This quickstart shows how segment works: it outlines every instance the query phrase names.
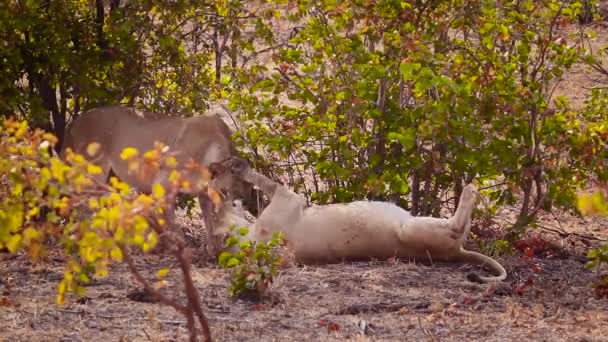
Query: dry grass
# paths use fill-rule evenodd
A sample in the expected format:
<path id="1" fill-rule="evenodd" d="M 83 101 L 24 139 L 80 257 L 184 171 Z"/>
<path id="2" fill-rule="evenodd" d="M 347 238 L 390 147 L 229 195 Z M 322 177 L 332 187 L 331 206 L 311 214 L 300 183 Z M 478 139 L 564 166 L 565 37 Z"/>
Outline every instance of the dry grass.
<path id="1" fill-rule="evenodd" d="M 584 257 L 578 252 L 587 249 L 578 243 L 562 244 L 570 252 L 559 258 L 535 258 L 527 262 L 518 255 L 499 257 L 509 272 L 508 280 L 501 284 L 477 284 L 466 281 L 466 273 L 480 270 L 475 266 L 459 264 L 419 264 L 397 261 L 376 261 L 283 269 L 272 287 L 268 298 L 260 302 L 233 299 L 227 294 L 228 272 L 211 265 L 194 266 L 193 277 L 203 299 L 215 338 L 220 341 L 348 340 L 359 341 L 381 340 L 386 341 L 422 340 L 436 341 L 493 340 L 607 341 L 608 333 L 608 299 L 597 299 L 590 285 L 595 275 L 584 267 Z M 26 256 L 0 256 L 0 290 L 4 299 L 0 303 L 0 341 L 78 341 L 93 340 L 150 341 L 187 340 L 186 322 L 178 313 L 159 304 L 135 302 L 127 298 L 127 294 L 139 288 L 124 265 L 114 265 L 108 278 L 102 279 L 87 287 L 87 298 L 60 308 L 54 302 L 56 287 L 62 275 L 62 255 L 52 252 L 43 265 L 33 265 Z M 152 277 L 158 268 L 171 268 L 167 290 L 183 297 L 179 272 L 171 259 L 153 255 L 140 260 L 138 266 L 144 274 Z M 558 218 L 563 225 L 582 228 L 577 218 L 562 215 Z M 514 290 L 530 277 L 533 283 L 519 294 Z M 606 222 L 588 220 L 585 231 L 593 233 L 592 227 Z M 182 218 L 184 224 L 201 226 L 200 222 Z M 565 241 L 552 233 L 544 238 L 554 237 L 555 242 Z M 534 264 L 541 268 L 537 274 L 530 268 Z M 584 239 L 570 234 L 571 241 Z M 552 225 L 547 219 L 540 224 Z M 599 242 L 590 239 L 592 245 Z"/>

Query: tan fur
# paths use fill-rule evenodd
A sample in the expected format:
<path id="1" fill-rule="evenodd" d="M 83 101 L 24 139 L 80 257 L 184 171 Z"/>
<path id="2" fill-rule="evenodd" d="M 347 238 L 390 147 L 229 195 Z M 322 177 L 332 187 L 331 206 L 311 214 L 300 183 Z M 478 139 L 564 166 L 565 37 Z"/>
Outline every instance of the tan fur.
<path id="1" fill-rule="evenodd" d="M 262 242 L 269 241 L 275 231 L 282 231 L 298 262 L 305 263 L 324 263 L 373 258 L 384 259 L 393 257 L 426 261 L 461 261 L 489 265 L 498 276 L 492 277 L 478 277 L 482 282 L 499 281 L 506 279 L 506 271 L 498 262 L 482 254 L 464 250 L 463 246 L 470 229 L 471 215 L 477 201 L 478 193 L 474 185 L 470 184 L 463 189 L 458 208 L 454 216 L 448 219 L 425 217 L 414 217 L 404 210 L 391 203 L 383 202 L 358 201 L 346 204 L 333 204 L 306 208 L 303 197 L 251 170 L 247 170 L 242 174 L 244 179 L 262 188 L 271 197 L 271 202 L 251 228 L 250 238 Z"/>
<path id="2" fill-rule="evenodd" d="M 156 140 L 168 146 L 180 165 L 191 159 L 203 166 L 208 166 L 212 163 L 220 161 L 237 154 L 229 128 L 221 119 L 215 116 L 197 116 L 189 118 L 179 118 L 118 106 L 110 106 L 91 110 L 83 114 L 71 123 L 66 134 L 61 154 L 63 157 L 68 148 L 77 153 L 81 154 L 102 168 L 103 172 L 97 176 L 99 182 L 106 182 L 111 172 L 123 181 L 143 192 L 150 192 L 153 184 L 157 182 L 167 186 L 169 171 L 162 168 L 159 173 L 146 178 L 128 172 L 128 163 L 119 157 L 125 147 L 134 147 L 141 153 L 152 149 Z M 206 192 L 206 188 L 195 188 L 192 192 L 198 196 L 206 226 L 211 228 L 216 224 L 210 219 L 212 206 Z M 236 192 L 244 193 L 245 189 L 236 185 L 230 176 L 221 175 L 213 181 L 216 187 L 233 187 Z M 86 154 L 87 145 L 95 141 L 101 145 L 97 154 L 91 157 Z M 200 178 L 199 172 L 186 175 L 191 184 L 196 184 Z M 208 244 L 210 253 L 216 254 L 218 246 L 214 241 Z"/>

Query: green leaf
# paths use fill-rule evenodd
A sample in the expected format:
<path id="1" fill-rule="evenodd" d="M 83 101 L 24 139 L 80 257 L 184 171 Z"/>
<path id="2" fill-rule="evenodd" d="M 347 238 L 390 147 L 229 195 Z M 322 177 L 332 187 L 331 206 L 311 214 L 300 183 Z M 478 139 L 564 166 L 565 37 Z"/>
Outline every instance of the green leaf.
<path id="1" fill-rule="evenodd" d="M 229 236 L 226 240 L 226 244 L 229 246 L 233 246 L 239 243 L 239 238 L 234 236 Z"/>
<path id="2" fill-rule="evenodd" d="M 403 63 L 400 65 L 400 69 L 403 79 L 407 81 L 415 79 L 414 78 L 414 71 L 416 71 L 420 69 L 422 64 L 418 63 Z"/>
<path id="3" fill-rule="evenodd" d="M 230 268 L 234 267 L 240 264 L 241 263 L 239 259 L 232 257 L 226 262 L 226 266 L 224 267 Z"/>
<path id="4" fill-rule="evenodd" d="M 225 252 L 220 253 L 220 254 L 218 257 L 218 264 L 222 266 L 226 266 L 228 261 L 232 256 L 232 254 L 224 251 Z"/>

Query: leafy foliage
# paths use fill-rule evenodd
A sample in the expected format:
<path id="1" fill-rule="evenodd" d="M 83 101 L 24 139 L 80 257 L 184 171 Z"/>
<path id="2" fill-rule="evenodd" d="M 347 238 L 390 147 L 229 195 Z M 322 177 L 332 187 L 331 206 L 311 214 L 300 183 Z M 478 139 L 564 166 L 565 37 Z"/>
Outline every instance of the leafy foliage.
<path id="1" fill-rule="evenodd" d="M 167 154 L 160 143 L 152 150 L 140 155 L 134 148 L 126 148 L 120 156 L 129 162 L 130 170 L 141 176 L 152 176 L 162 170 L 170 171 L 168 189 L 156 182 L 150 195 L 133 193 L 127 184 L 112 178 L 110 184 L 97 184 L 91 176 L 102 172 L 98 166 L 88 163 L 83 156 L 66 151 L 68 164 L 48 153 L 57 138 L 40 130 L 30 131 L 26 121 L 3 120 L 0 136 L 0 171 L 2 183 L 0 189 L 0 248 L 6 247 L 13 254 L 24 248 L 35 260 L 44 255 L 45 241 L 51 238 L 61 241 L 68 256 L 63 279 L 58 285 L 57 304 L 64 304 L 67 292 L 84 293 L 83 283 L 88 283 L 93 269 L 95 277 L 106 277 L 110 263 L 126 261 L 130 269 L 145 288 L 162 302 L 172 306 L 193 321 L 197 315 L 205 335 L 209 335 L 208 325 L 202 311 L 196 290 L 189 274 L 189 260 L 185 253 L 185 244 L 169 230 L 173 223 L 165 210 L 179 191 L 198 185 L 186 182 L 182 175 L 197 171 L 202 183 L 207 184 L 205 169 L 180 171 L 177 167 L 175 159 Z M 130 255 L 132 248 L 148 252 L 160 241 L 164 241 L 169 250 L 177 259 L 184 274 L 184 282 L 188 296 L 188 305 L 183 305 L 164 295 L 139 274 Z M 86 151 L 93 156 L 100 146 L 93 142 Z M 50 208 L 45 217 L 41 217 L 41 208 Z M 196 336 L 194 324 L 191 328 L 191 335 Z M 158 272 L 161 278 L 167 272 L 162 270 Z"/>
<path id="2" fill-rule="evenodd" d="M 207 110 L 208 96 L 222 79 L 224 68 L 233 69 L 237 67 L 236 55 L 245 58 L 251 58 L 254 43 L 267 41 L 272 34 L 256 13 L 250 13 L 243 5 L 248 2 L 230 0 L 222 2 L 203 0 L 172 2 L 144 1 L 41 1 L 11 1 L 0 3 L 0 54 L 3 67 L 0 71 L 0 117 L 16 113 L 37 127 L 44 127 L 62 139 L 67 121 L 82 111 L 105 104 L 126 103 L 156 111 L 175 113 Z M 245 36 L 240 30 L 251 25 L 255 25 L 257 34 Z"/>
<path id="3" fill-rule="evenodd" d="M 273 277 L 278 273 L 276 267 L 281 261 L 280 257 L 276 254 L 275 248 L 283 243 L 283 236 L 279 233 L 274 233 L 272 239 L 266 243 L 255 243 L 249 240 L 241 241 L 241 238 L 247 236 L 248 232 L 247 228 L 242 227 L 237 230 L 236 227 L 231 227 L 232 235 L 227 238 L 226 243 L 228 247 L 234 246 L 238 246 L 238 251 L 231 253 L 226 251 L 221 253 L 218 259 L 218 264 L 225 268 L 232 269 L 230 284 L 228 288 L 233 296 L 242 295 L 251 295 L 262 296 L 273 281 Z"/>
<path id="4" fill-rule="evenodd" d="M 473 1 L 411 2 L 308 1 L 286 9 L 287 17 L 302 27 L 274 57 L 275 68 L 269 77 L 230 96 L 231 106 L 245 112 L 247 130 L 242 141 L 272 154 L 267 160 L 254 153 L 261 166 L 272 164 L 274 172 L 289 175 L 290 179 L 311 177 L 313 188 L 302 187 L 316 202 L 347 201 L 362 198 L 389 198 L 397 200 L 417 214 L 438 214 L 444 196 L 475 177 L 484 182 L 503 184 L 489 193 L 496 206 L 516 203 L 520 194 L 518 227 L 528 225 L 540 210 L 554 206 L 571 207 L 575 202 L 575 192 L 592 173 L 604 179 L 607 172 L 593 156 L 606 154 L 605 138 L 592 138 L 605 135 L 606 117 L 580 117 L 569 109 L 566 98 L 557 98 L 551 107 L 549 102 L 555 83 L 578 59 L 582 51 L 558 26 L 575 20 L 582 6 L 577 2 L 551 1 L 507 1 L 478 3 Z"/>

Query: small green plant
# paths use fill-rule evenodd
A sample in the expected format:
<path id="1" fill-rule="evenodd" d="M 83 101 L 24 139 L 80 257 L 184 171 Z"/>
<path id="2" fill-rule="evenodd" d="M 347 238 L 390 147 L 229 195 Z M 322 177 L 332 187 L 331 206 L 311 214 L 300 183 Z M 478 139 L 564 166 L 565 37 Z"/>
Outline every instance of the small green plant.
<path id="1" fill-rule="evenodd" d="M 232 226 L 231 230 L 233 234 L 225 240 L 229 247 L 238 245 L 238 251 L 234 253 L 226 252 L 222 252 L 218 259 L 218 263 L 222 268 L 232 269 L 230 284 L 228 290 L 233 296 L 246 295 L 253 295 L 259 298 L 268 288 L 277 272 L 276 266 L 281 262 L 281 258 L 276 252 L 275 247 L 282 245 L 284 241 L 284 236 L 280 233 L 274 233 L 272 239 L 266 243 L 255 243 L 249 240 L 240 241 L 248 234 L 248 229 L 243 227 L 238 229 Z"/>
<path id="2" fill-rule="evenodd" d="M 499 239 L 494 241 L 490 241 L 486 243 L 482 242 L 479 242 L 479 246 L 481 250 L 490 255 L 497 256 L 501 256 L 507 254 L 512 254 L 512 249 L 511 249 L 507 240 Z"/>

